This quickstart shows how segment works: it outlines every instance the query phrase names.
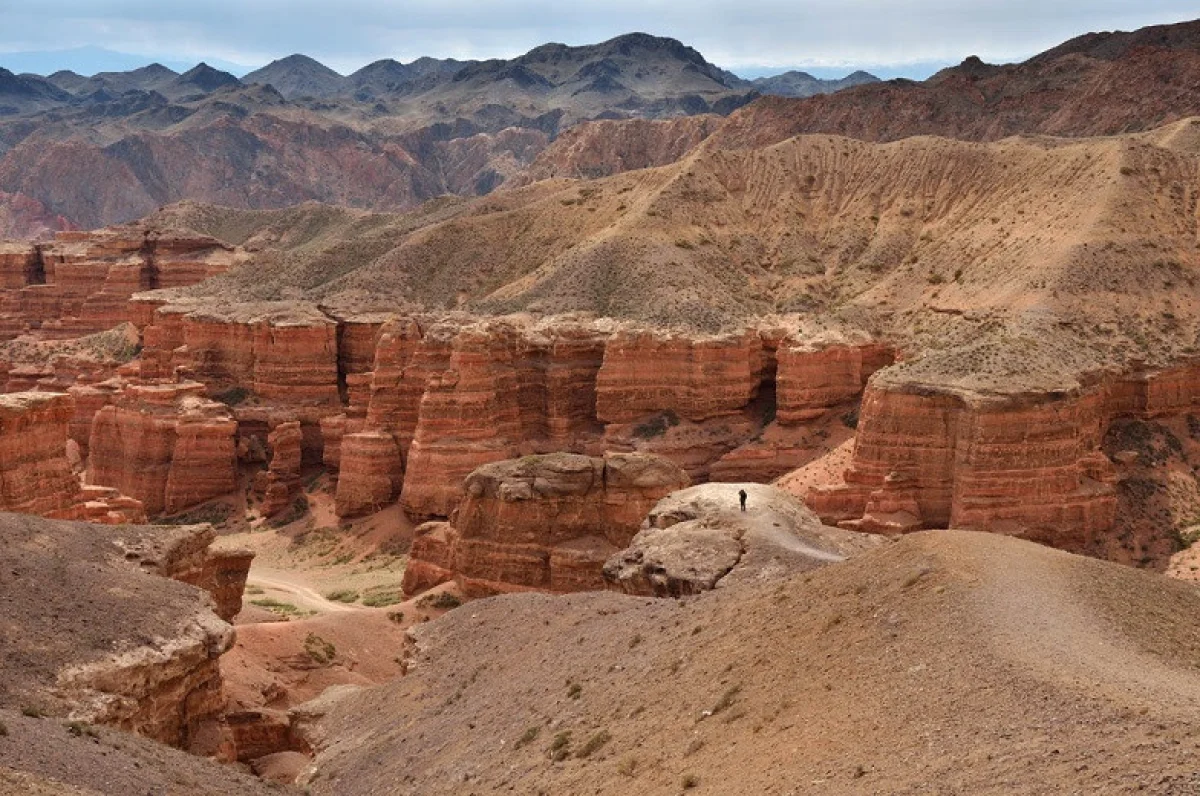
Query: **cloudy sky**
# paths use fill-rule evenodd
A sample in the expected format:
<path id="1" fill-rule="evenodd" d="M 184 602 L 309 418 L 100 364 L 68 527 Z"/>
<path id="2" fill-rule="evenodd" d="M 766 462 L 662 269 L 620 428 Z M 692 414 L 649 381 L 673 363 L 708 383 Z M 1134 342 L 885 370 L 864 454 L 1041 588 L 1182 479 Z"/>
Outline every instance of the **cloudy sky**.
<path id="1" fill-rule="evenodd" d="M 1200 17 L 1195 0 L 686 0 L 255 0 L 0 0 L 0 65 L 5 65 L 5 54 L 98 47 L 171 63 L 206 61 L 255 67 L 296 51 L 308 54 L 344 73 L 384 56 L 406 61 L 424 55 L 464 58 L 512 57 L 548 40 L 583 45 L 635 30 L 680 38 L 720 65 L 743 73 L 787 67 L 816 67 L 819 72 L 865 66 L 883 72 L 920 74 L 934 64 L 955 63 L 972 53 L 992 62 L 1019 60 L 1083 32 L 1133 28 Z M 96 50 L 86 50 L 71 59 L 97 59 Z"/>

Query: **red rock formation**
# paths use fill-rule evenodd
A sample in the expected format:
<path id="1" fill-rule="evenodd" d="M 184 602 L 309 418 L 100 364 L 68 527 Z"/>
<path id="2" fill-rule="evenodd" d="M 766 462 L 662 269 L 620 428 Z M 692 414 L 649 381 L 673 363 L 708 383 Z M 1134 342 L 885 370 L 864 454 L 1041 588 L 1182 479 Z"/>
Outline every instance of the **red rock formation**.
<path id="1" fill-rule="evenodd" d="M 415 517 L 448 516 L 460 498 L 463 478 L 481 465 L 512 456 L 521 439 L 520 393 L 517 366 L 517 330 L 509 324 L 494 321 L 465 328 L 455 337 L 448 370 L 431 380 L 421 402 L 416 434 L 407 458 L 402 498 L 406 512 Z M 343 460 L 348 452 L 343 444 Z"/>
<path id="2" fill-rule="evenodd" d="M 466 496 L 449 523 L 430 523 L 417 530 L 403 587 L 411 594 L 456 576 L 467 594 L 475 596 L 530 589 L 564 592 L 604 588 L 600 570 L 608 556 L 629 544 L 647 511 L 663 496 L 689 484 L 685 473 L 667 460 L 641 454 L 614 454 L 601 459 L 571 454 L 550 454 L 488 464 L 469 474 L 464 487 Z"/>
<path id="3" fill-rule="evenodd" d="M 845 344 L 806 344 L 790 341 L 779 347 L 777 354 L 778 365 L 776 387 L 777 404 L 776 419 L 782 425 L 793 425 L 820 417 L 829 409 L 856 399 L 862 392 L 870 375 L 894 359 L 891 350 L 885 346 L 874 344 L 859 345 Z"/>
<path id="4" fill-rule="evenodd" d="M 74 414 L 74 406 L 70 395 L 56 393 L 26 392 L 0 395 L 0 510 L 72 518 L 78 516 L 82 498 L 80 485 L 66 457 L 67 428 Z"/>
<path id="5" fill-rule="evenodd" d="M 448 366 L 455 326 L 435 325 L 425 336 L 415 319 L 404 318 L 391 321 L 381 327 L 376 352 L 366 419 L 360 423 L 349 418 L 322 422 L 322 431 L 327 443 L 337 447 L 326 459 L 336 458 L 339 470 L 336 509 L 340 516 L 352 516 L 383 506 L 395 499 L 402 482 L 404 470 L 403 458 L 407 453 L 416 429 L 420 403 L 430 379 Z"/>
<path id="6" fill-rule="evenodd" d="M 340 442 L 340 470 L 335 502 L 335 511 L 339 517 L 352 517 L 380 509 L 394 501 L 400 489 L 400 473 L 402 469 L 399 449 L 393 435 L 383 431 L 364 431 L 345 435 Z"/>
<path id="7" fill-rule="evenodd" d="M 208 236 L 163 233 L 131 227 L 116 227 L 92 232 L 60 232 L 51 244 L 6 245 L 0 252 L 0 325 L 16 330 L 35 329 L 44 337 L 77 337 L 107 329 L 135 318 L 129 299 L 136 292 L 158 288 L 189 286 L 226 270 L 236 260 L 231 248 Z"/>
<path id="8" fill-rule="evenodd" d="M 74 413 L 69 426 L 69 437 L 79 446 L 81 455 L 86 458 L 90 439 L 93 419 L 100 409 L 113 403 L 121 394 L 124 384 L 117 379 L 96 384 L 71 386 L 68 390 L 74 401 Z"/>
<path id="9" fill-rule="evenodd" d="M 279 422 L 268 434 L 267 443 L 270 454 L 270 461 L 265 480 L 262 511 L 264 516 L 273 516 L 288 507 L 301 489 L 302 432 L 299 421 Z"/>
<path id="10" fill-rule="evenodd" d="M 237 425 L 226 406 L 204 398 L 205 385 L 193 382 L 161 385 L 130 385 L 114 403 L 100 410 L 93 421 L 87 476 L 88 483 L 117 487 L 120 491 L 141 500 L 150 516 L 176 513 L 211 498 L 234 491 L 237 483 L 236 435 Z"/>
<path id="11" fill-rule="evenodd" d="M 908 388 L 894 381 L 878 380 L 869 387 L 862 405 L 852 463 L 841 486 L 814 488 L 805 500 L 825 520 L 856 529 L 893 532 L 929 527 L 952 527 L 1019 534 L 1070 547 L 1111 528 L 1116 509 L 1111 463 L 1098 451 L 1105 419 L 1105 384 L 1064 395 L 1047 394 L 992 398 L 921 388 Z"/>
<path id="12" fill-rule="evenodd" d="M 596 416 L 607 423 L 633 423 L 669 409 L 681 418 L 696 421 L 736 414 L 754 398 L 760 386 L 763 364 L 761 339 L 756 332 L 749 330 L 740 334 L 699 338 L 646 331 L 617 332 L 608 342 L 596 384 Z"/>

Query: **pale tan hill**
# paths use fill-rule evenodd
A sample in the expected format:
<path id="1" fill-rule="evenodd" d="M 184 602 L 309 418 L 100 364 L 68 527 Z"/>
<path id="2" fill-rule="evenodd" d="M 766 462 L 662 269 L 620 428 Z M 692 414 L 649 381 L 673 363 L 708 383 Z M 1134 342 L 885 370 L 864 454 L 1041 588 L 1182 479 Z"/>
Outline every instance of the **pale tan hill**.
<path id="1" fill-rule="evenodd" d="M 925 137 L 879 145 L 831 136 L 804 136 L 754 150 L 725 151 L 705 145 L 680 163 L 589 182 L 547 181 L 473 201 L 443 201 L 400 217 L 308 206 L 266 215 L 191 206 L 166 210 L 162 218 L 260 249 L 258 263 L 188 291 L 194 295 L 310 298 L 333 304 L 372 299 L 382 304 L 493 313 L 586 311 L 646 323 L 713 329 L 776 312 L 848 317 L 913 341 L 915 349 L 944 348 L 967 342 L 981 347 L 974 364 L 990 359 L 987 347 L 998 333 L 1031 336 L 1023 346 L 1055 367 L 1064 353 L 1081 368 L 1134 355 L 1162 358 L 1192 342 L 1196 327 L 1196 120 L 1185 120 L 1152 133 L 1092 139 L 1014 138 L 986 144 Z"/>
<path id="2" fill-rule="evenodd" d="M 589 593 L 562 598 L 519 595 L 472 603 L 417 631 L 416 651 L 406 678 L 348 699 L 326 721 L 332 745 L 318 756 L 311 788 L 319 794 L 438 793 L 925 793 L 1194 792 L 1196 742 L 1192 729 L 1200 714 L 1200 678 L 1193 665 L 1200 648 L 1200 596 L 1190 585 L 997 535 L 926 531 L 816 572 L 746 588 L 728 587 L 679 603 Z"/>

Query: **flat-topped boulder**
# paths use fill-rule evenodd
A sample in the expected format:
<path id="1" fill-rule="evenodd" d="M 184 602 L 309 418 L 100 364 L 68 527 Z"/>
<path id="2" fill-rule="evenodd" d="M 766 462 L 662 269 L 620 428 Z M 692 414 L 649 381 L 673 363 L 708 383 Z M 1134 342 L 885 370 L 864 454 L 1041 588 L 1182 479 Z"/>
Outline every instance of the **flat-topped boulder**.
<path id="1" fill-rule="evenodd" d="M 794 497 L 772 486 L 748 483 L 698 485 L 672 493 L 657 503 L 649 512 L 641 528 L 628 547 L 610 558 L 603 567 L 603 577 L 610 587 L 630 594 L 677 597 L 702 592 L 738 581 L 777 577 L 834 563 L 879 544 L 883 537 L 846 531 L 823 525 L 817 516 Z M 741 508 L 739 492 L 747 495 L 745 511 Z"/>

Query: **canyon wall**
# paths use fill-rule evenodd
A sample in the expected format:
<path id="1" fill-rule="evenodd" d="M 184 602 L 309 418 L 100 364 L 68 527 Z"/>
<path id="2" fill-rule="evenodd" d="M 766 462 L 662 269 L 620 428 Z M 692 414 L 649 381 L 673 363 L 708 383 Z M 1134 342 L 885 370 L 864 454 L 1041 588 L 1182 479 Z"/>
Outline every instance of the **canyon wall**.
<path id="1" fill-rule="evenodd" d="M 210 499 L 233 491 L 237 488 L 236 422 L 227 406 L 205 398 L 205 386 L 194 381 L 174 384 L 129 384 L 112 404 L 102 407 L 92 422 L 86 478 L 87 483 L 113 487 L 141 501 L 148 515 L 174 514 Z"/>
<path id="2" fill-rule="evenodd" d="M 661 497 L 690 483 L 684 471 L 663 458 L 644 454 L 611 454 L 600 458 L 561 453 L 496 462 L 479 467 L 465 478 L 465 496 L 449 521 L 422 525 L 414 541 L 404 581 L 405 592 L 414 593 L 455 578 L 469 596 L 533 589 L 552 593 L 603 589 L 601 570 L 607 558 L 630 543 L 646 513 Z"/>
<path id="3" fill-rule="evenodd" d="M 1159 371 L 1140 371 L 1121 375 L 1103 374 L 1071 389 L 1004 395 L 986 394 L 905 382 L 903 377 L 883 373 L 870 384 L 863 399 L 851 463 L 838 484 L 810 488 L 804 499 L 825 521 L 854 529 L 893 533 L 925 528 L 952 527 L 1015 534 L 1068 549 L 1083 549 L 1113 529 L 1117 511 L 1117 473 L 1100 446 L 1107 429 L 1118 417 L 1147 419 L 1186 415 L 1200 407 L 1200 365 L 1186 365 Z"/>
<path id="4" fill-rule="evenodd" d="M 129 227 L 115 227 L 91 232 L 59 232 L 50 244 L 0 243 L 0 339 L 9 339 L 30 330 L 42 337 L 70 338 L 103 331 L 134 318 L 129 300 L 136 292 L 192 285 L 228 270 L 238 259 L 233 249 L 211 237 L 185 233 L 161 233 Z"/>

